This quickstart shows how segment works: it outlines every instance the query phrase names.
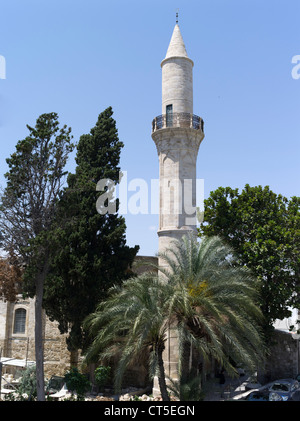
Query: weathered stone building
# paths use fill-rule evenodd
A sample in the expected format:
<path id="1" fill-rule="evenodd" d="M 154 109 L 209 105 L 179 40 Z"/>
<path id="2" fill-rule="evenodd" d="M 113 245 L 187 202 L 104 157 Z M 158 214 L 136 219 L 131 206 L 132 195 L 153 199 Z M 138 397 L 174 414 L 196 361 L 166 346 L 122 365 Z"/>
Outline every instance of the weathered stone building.
<path id="1" fill-rule="evenodd" d="M 283 378 L 295 378 L 300 372 L 300 362 L 299 339 L 295 339 L 290 332 L 275 330 L 273 340 L 273 344 L 270 349 L 270 353 L 263 371 L 259 373 L 261 382 L 263 383 Z"/>
<path id="2" fill-rule="evenodd" d="M 270 351 L 264 370 L 261 374 L 261 380 L 264 381 L 274 380 L 282 378 L 295 378 L 296 375 L 300 373 L 300 344 L 299 346 L 300 336 L 297 332 L 300 327 L 300 315 L 299 310 L 293 309 L 289 318 L 286 318 L 282 320 L 276 320 L 274 324 L 275 330 Z"/>
<path id="3" fill-rule="evenodd" d="M 2 357 L 7 357 L 35 361 L 35 320 L 34 299 L 23 299 L 20 295 L 16 302 L 6 302 L 0 299 L 0 346 L 2 353 Z M 60 334 L 56 322 L 51 322 L 44 313 L 43 319 L 45 370 L 45 376 L 49 378 L 52 375 L 63 375 L 70 367 L 71 359 L 71 355 L 66 346 L 65 335 Z"/>

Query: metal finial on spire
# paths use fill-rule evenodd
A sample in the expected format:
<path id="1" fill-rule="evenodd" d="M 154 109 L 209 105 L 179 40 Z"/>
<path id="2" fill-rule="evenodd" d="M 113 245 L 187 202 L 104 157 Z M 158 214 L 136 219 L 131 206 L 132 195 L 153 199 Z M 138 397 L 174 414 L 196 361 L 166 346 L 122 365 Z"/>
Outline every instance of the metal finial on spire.
<path id="1" fill-rule="evenodd" d="M 179 9 L 177 9 L 176 16 L 176 24 L 178 24 L 178 13 Z"/>

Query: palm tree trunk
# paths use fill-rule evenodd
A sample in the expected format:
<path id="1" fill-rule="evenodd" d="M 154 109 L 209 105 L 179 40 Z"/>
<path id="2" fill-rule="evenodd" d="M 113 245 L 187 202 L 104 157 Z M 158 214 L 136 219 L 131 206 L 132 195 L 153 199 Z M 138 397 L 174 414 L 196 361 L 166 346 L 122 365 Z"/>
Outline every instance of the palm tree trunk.
<path id="1" fill-rule="evenodd" d="M 189 342 L 185 341 L 184 342 L 182 346 L 183 348 L 181 358 L 180 367 L 181 365 L 180 374 L 180 383 L 183 384 L 187 383 L 189 379 L 191 371 L 191 346 Z"/>
<path id="2" fill-rule="evenodd" d="M 160 390 L 163 401 L 170 401 L 170 398 L 168 394 L 167 389 L 165 375 L 163 359 L 162 355 L 163 351 L 164 348 L 160 347 L 158 347 L 157 355 L 158 361 L 158 371 L 159 369 L 158 379 Z"/>

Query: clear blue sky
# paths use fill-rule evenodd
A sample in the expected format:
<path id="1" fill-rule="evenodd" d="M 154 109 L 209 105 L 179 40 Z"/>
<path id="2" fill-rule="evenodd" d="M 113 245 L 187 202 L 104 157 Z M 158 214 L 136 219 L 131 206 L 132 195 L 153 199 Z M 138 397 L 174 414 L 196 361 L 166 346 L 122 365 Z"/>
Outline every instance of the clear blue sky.
<path id="1" fill-rule="evenodd" d="M 243 188 L 245 184 L 269 186 L 275 192 L 288 196 L 300 196 L 299 169 L 300 147 L 300 81 L 292 78 L 292 57 L 300 54 L 300 33 L 299 28 L 300 0 L 126 0 L 52 0 L 48 2 L 40 0 L 10 0 L 2 3 L 0 13 L 0 54 L 6 59 L 6 80 L 0 79 L 0 185 L 4 185 L 3 175 L 7 169 L 5 160 L 14 150 L 17 141 L 27 136 L 26 124 L 33 125 L 40 114 L 47 112 L 58 112 L 60 123 L 71 126 L 75 141 L 94 126 L 99 113 L 109 106 L 113 107 L 120 138 L 125 145 L 122 151 L 121 166 L 128 174 L 129 179 L 142 178 L 149 182 L 158 177 L 158 160 L 155 146 L 151 138 L 151 120 L 161 113 L 161 61 L 165 56 L 175 23 L 176 8 L 179 8 L 179 23 L 188 54 L 194 62 L 194 112 L 205 120 L 205 138 L 200 147 L 197 164 L 197 177 L 204 179 L 205 197 L 220 185 Z M 140 254 L 152 255 L 157 252 L 157 215 L 127 215 L 127 241 L 129 245 L 140 244 Z M 67 165 L 70 171 L 74 171 L 74 155 Z"/>

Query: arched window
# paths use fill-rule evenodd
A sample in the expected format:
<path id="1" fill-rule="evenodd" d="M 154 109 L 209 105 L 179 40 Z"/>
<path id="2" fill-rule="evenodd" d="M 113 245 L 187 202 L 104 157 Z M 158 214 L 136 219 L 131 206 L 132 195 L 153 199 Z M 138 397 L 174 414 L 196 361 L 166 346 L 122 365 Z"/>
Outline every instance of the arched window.
<path id="1" fill-rule="evenodd" d="M 23 308 L 19 308 L 15 310 L 14 325 L 13 333 L 16 334 L 21 334 L 25 333 L 26 319 L 26 310 Z"/>

